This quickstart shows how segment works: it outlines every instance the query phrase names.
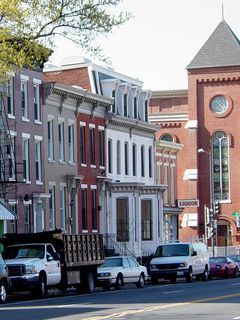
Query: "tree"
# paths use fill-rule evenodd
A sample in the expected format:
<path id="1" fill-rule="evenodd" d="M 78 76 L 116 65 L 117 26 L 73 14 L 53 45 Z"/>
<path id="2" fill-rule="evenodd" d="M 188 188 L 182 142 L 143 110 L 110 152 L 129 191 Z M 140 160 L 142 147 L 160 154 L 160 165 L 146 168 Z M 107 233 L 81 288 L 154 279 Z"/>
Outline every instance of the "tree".
<path id="1" fill-rule="evenodd" d="M 96 45 L 95 41 L 98 35 L 106 35 L 110 33 L 114 27 L 120 26 L 130 19 L 131 14 L 122 12 L 114 13 L 114 9 L 118 6 L 121 0 L 0 0 L 0 78 L 4 78 L 7 73 L 14 71 L 23 67 L 34 68 L 41 66 L 46 62 L 51 54 L 54 47 L 54 40 L 55 36 L 60 36 L 72 40 L 90 54 L 103 60 L 105 59 L 100 46 Z"/>

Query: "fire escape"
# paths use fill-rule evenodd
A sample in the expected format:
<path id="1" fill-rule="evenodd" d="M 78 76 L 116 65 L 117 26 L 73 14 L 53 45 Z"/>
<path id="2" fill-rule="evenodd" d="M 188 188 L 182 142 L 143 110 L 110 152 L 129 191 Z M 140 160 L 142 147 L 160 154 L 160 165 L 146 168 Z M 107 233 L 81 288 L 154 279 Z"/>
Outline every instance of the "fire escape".
<path id="1" fill-rule="evenodd" d="M 6 82 L 0 84 L 0 199 L 3 204 L 7 205 L 11 199 L 17 199 L 17 190 L 20 182 L 18 181 L 20 172 L 16 169 L 20 166 L 22 169 L 23 163 L 17 163 L 17 154 L 21 154 L 21 149 L 17 153 L 16 146 L 16 123 L 14 115 L 13 94 L 13 82 L 11 78 Z"/>

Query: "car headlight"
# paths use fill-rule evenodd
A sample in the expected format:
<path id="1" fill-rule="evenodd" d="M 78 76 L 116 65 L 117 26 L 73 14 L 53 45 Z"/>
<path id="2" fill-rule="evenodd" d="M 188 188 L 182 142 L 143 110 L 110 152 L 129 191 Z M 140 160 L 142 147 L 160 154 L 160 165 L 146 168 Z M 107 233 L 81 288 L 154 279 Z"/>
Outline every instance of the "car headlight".
<path id="1" fill-rule="evenodd" d="M 104 273 L 104 272 L 100 273 L 97 275 L 100 277 L 111 277 L 111 273 L 107 272 Z"/>
<path id="2" fill-rule="evenodd" d="M 184 263 L 180 263 L 179 266 L 182 267 L 188 266 L 187 265 L 187 263 L 183 262 Z"/>
<path id="3" fill-rule="evenodd" d="M 150 267 L 152 269 L 157 269 L 157 266 L 153 264 L 151 264 Z"/>
<path id="4" fill-rule="evenodd" d="M 36 268 L 34 265 L 26 265 L 26 273 L 28 274 L 32 274 L 37 273 L 37 269 Z"/>

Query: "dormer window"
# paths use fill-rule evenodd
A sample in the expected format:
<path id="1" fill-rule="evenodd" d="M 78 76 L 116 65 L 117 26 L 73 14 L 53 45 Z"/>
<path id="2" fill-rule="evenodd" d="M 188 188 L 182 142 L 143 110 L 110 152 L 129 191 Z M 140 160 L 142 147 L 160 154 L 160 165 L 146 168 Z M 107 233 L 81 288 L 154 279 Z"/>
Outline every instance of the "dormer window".
<path id="1" fill-rule="evenodd" d="M 137 119 L 138 118 L 138 114 L 137 101 L 137 97 L 134 97 L 134 118 Z"/>
<path id="2" fill-rule="evenodd" d="M 128 116 L 128 112 L 127 99 L 127 94 L 125 93 L 123 98 L 124 110 L 124 116 L 127 117 Z"/>
<path id="3" fill-rule="evenodd" d="M 115 113 L 116 111 L 116 107 L 115 100 L 116 92 L 114 89 L 112 92 L 112 97 L 114 100 L 112 106 L 112 112 Z"/>

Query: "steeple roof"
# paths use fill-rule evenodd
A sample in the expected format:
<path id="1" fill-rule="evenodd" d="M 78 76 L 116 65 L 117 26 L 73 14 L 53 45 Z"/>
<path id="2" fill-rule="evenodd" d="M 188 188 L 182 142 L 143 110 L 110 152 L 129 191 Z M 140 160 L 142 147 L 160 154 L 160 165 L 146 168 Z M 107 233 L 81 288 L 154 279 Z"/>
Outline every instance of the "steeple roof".
<path id="1" fill-rule="evenodd" d="M 213 67 L 219 67 L 240 66 L 240 43 L 237 37 L 226 22 L 222 20 L 202 47 L 187 67 L 187 69 L 193 69 Z"/>

